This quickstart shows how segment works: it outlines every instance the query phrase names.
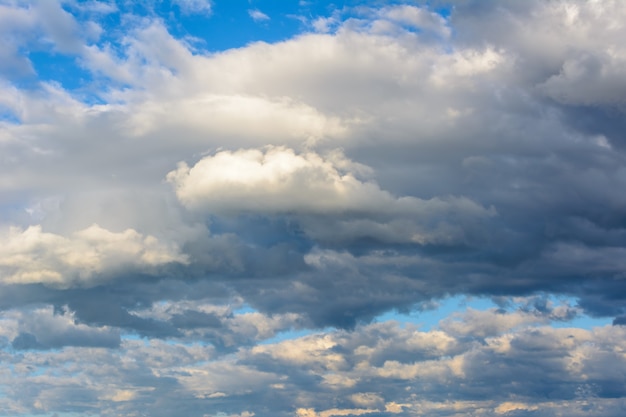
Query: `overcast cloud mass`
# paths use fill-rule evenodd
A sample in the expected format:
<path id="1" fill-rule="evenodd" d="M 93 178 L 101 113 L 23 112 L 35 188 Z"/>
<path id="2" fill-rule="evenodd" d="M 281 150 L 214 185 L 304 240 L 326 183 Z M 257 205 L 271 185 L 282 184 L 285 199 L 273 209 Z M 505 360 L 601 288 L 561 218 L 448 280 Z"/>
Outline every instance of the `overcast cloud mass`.
<path id="1" fill-rule="evenodd" d="M 0 0 L 0 416 L 165 416 L 218 417 L 449 416 L 626 416 L 626 15 L 623 0 L 300 1 L 158 0 L 140 1 Z M 442 311 L 449 300 L 462 300 L 452 311 Z M 442 313 L 430 323 L 426 318 L 440 307 Z"/>

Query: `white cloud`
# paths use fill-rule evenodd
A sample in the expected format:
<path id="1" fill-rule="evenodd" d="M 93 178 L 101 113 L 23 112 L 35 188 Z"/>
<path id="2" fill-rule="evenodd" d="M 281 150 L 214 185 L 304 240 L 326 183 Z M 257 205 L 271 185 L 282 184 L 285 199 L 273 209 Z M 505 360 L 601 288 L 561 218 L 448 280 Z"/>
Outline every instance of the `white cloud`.
<path id="1" fill-rule="evenodd" d="M 143 398 L 161 395 L 157 412 L 206 405 L 208 400 L 216 400 L 233 415 L 266 415 L 268 410 L 280 414 L 282 401 L 289 401 L 289 412 L 304 416 L 366 415 L 371 412 L 459 415 L 475 414 L 494 417 L 518 410 L 542 412 L 547 416 L 565 408 L 570 415 L 581 416 L 594 407 L 603 408 L 612 416 L 622 407 L 620 399 L 605 395 L 622 380 L 626 362 L 619 352 L 624 349 L 624 330 L 620 327 L 605 327 L 588 330 L 572 328 L 553 329 L 548 327 L 502 328 L 486 338 L 469 339 L 464 335 L 440 329 L 424 331 L 394 321 L 359 326 L 352 331 L 332 330 L 280 342 L 241 349 L 230 355 L 216 356 L 212 348 L 203 343 L 182 344 L 154 339 L 125 339 L 118 350 L 71 347 L 47 351 L 27 351 L 13 358 L 10 370 L 4 372 L 0 385 L 10 395 L 26 389 L 30 397 L 15 396 L 23 412 L 29 412 L 38 406 L 50 409 L 69 403 L 79 395 L 97 397 L 99 406 L 114 410 L 117 416 L 144 407 Z M 100 330 L 73 323 L 70 311 L 54 316 L 51 308 L 36 310 L 36 315 L 10 313 L 12 323 L 20 320 L 23 332 L 28 329 L 43 340 L 59 325 L 66 332 L 82 332 L 86 340 Z M 4 409 L 14 409 L 19 405 L 4 399 L 0 399 Z M 334 408 L 326 405 L 334 398 L 346 398 Z M 550 389 L 550 399 L 532 394 Z M 441 350 L 430 347 L 441 345 L 442 337 L 450 347 Z M 177 387 L 176 395 L 168 395 L 173 382 Z M 506 342 L 510 349 L 495 349 Z M 498 383 L 502 390 L 494 392 L 493 385 Z M 410 340 L 421 340 L 420 344 L 406 344 Z M 497 313 L 515 316 L 524 313 Z M 467 322 L 474 316 L 470 310 Z"/>
<path id="2" fill-rule="evenodd" d="M 531 313 L 507 314 L 498 314 L 495 309 L 485 311 L 469 309 L 468 311 L 458 315 L 461 320 L 456 319 L 452 316 L 442 323 L 442 327 L 447 333 L 480 337 L 486 337 L 502 333 L 520 326 L 526 326 L 539 323 L 544 323 L 548 321 L 547 317 L 538 316 Z"/>
<path id="3" fill-rule="evenodd" d="M 358 393 L 350 396 L 350 400 L 358 407 L 376 407 L 383 403 L 384 403 L 384 399 L 379 395 L 375 393 Z"/>
<path id="4" fill-rule="evenodd" d="M 192 14 L 210 14 L 212 10 L 212 0 L 173 0 L 172 2 L 178 5 L 183 13 Z"/>
<path id="5" fill-rule="evenodd" d="M 294 150 L 282 147 L 269 147 L 265 151 L 254 149 L 234 151 L 221 151 L 212 156 L 207 156 L 191 167 L 182 162 L 177 170 L 169 173 L 167 178 L 174 186 L 181 202 L 190 208 L 225 213 L 236 211 L 242 212 L 251 211 L 288 213 L 293 212 L 314 213 L 319 212 L 368 211 L 385 206 L 394 200 L 391 195 L 383 191 L 375 184 L 359 181 L 352 172 L 340 169 L 331 158 L 324 158 L 313 152 L 296 154 Z M 352 163 L 336 153 L 337 164 L 350 169 Z"/>
<path id="6" fill-rule="evenodd" d="M 283 98 L 273 99 L 251 96 L 208 94 L 191 98 L 177 99 L 164 103 L 149 101 L 135 106 L 135 114 L 128 119 L 127 124 L 130 133 L 135 136 L 148 136 L 157 130 L 165 128 L 189 130 L 195 136 L 204 135 L 230 137 L 237 141 L 264 143 L 273 140 L 289 143 L 299 143 L 303 141 L 314 143 L 329 137 L 341 137 L 345 135 L 347 127 L 340 118 L 326 116 L 308 105 Z"/>
<path id="7" fill-rule="evenodd" d="M 316 32 L 325 33 L 329 32 L 339 23 L 339 19 L 334 16 L 329 17 L 319 17 L 315 19 L 312 23 L 312 25 Z"/>
<path id="8" fill-rule="evenodd" d="M 251 9 L 247 11 L 249 15 L 255 22 L 259 22 L 266 21 L 270 20 L 270 17 L 266 14 L 257 9 Z"/>
<path id="9" fill-rule="evenodd" d="M 443 37 L 450 37 L 450 30 L 447 26 L 446 21 L 442 16 L 434 12 L 429 11 L 425 9 L 408 5 L 399 5 L 384 8 L 378 11 L 380 17 L 426 32 L 431 32 Z"/>
<path id="10" fill-rule="evenodd" d="M 266 354 L 271 356 L 275 360 L 285 362 L 293 366 L 305 366 L 311 369 L 334 371 L 338 371 L 346 365 L 345 361 L 341 354 L 332 352 L 332 348 L 337 344 L 330 335 L 313 336 L 284 341 L 279 343 L 280 348 L 274 345 L 255 346 L 250 353 L 262 355 Z"/>
<path id="11" fill-rule="evenodd" d="M 90 286 L 110 277 L 122 270 L 150 273 L 156 267 L 174 262 L 185 263 L 186 259 L 175 246 L 164 243 L 151 236 L 145 236 L 132 229 L 128 229 L 121 232 L 112 232 L 95 224 L 87 228 L 76 232 L 69 237 L 43 232 L 41 226 L 31 226 L 24 230 L 12 227 L 0 234 L 0 268 L 3 273 L 2 283 L 19 284 L 41 283 L 61 288 L 76 286 Z"/>
<path id="12" fill-rule="evenodd" d="M 302 408 L 298 408 L 296 412 L 297 417 L 323 417 L 346 416 L 355 416 L 366 415 L 371 413 L 380 412 L 376 409 L 336 409 L 338 408 L 328 409 L 317 412 L 311 408 L 306 409 Z"/>
<path id="13" fill-rule="evenodd" d="M 534 411 L 538 409 L 538 406 L 532 405 L 516 402 L 505 402 L 496 407 L 495 412 L 498 414 L 505 414 L 519 410 L 528 411 Z"/>
<path id="14" fill-rule="evenodd" d="M 488 218 L 497 214 L 493 208 L 486 209 L 465 198 L 448 197 L 425 200 L 412 197 L 395 197 L 373 182 L 359 180 L 355 174 L 367 168 L 346 159 L 341 153 L 335 152 L 325 158 L 311 151 L 297 155 L 291 148 L 269 147 L 264 151 L 253 149 L 232 152 L 222 151 L 204 158 L 191 167 L 184 163 L 179 164 L 178 169 L 169 173 L 166 178 L 174 185 L 179 200 L 188 208 L 214 214 L 229 215 L 243 213 L 282 214 L 298 216 L 349 215 L 347 219 L 338 218 L 320 219 L 316 217 L 303 219 L 302 224 L 311 236 L 323 239 L 347 239 L 368 236 L 390 241 L 402 241 L 420 243 L 454 243 L 467 239 L 462 224 L 448 224 L 442 213 L 455 213 L 460 218 L 475 219 Z"/>

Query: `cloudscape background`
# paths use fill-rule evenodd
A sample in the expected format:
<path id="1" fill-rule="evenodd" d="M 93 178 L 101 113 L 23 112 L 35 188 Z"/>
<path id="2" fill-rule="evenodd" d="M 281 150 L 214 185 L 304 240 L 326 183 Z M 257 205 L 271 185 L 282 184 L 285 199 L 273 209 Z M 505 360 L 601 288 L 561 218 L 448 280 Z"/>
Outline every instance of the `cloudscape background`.
<path id="1" fill-rule="evenodd" d="M 465 416 L 626 416 L 626 35 L 626 5 L 622 0 L 296 1 L 244 0 L 40 1 L 0 0 L 0 416 L 196 416 L 200 417 Z"/>

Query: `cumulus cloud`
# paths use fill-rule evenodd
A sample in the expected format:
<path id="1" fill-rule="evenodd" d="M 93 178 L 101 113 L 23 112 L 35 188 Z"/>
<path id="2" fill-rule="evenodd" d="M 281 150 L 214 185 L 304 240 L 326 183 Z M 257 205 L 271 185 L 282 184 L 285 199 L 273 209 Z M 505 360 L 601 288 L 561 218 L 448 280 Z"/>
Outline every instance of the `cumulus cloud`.
<path id="1" fill-rule="evenodd" d="M 74 314 L 66 309 L 55 311 L 50 307 L 40 308 L 25 313 L 15 312 L 9 316 L 5 325 L 11 334 L 6 334 L 11 340 L 12 347 L 19 350 L 60 348 L 66 346 L 118 348 L 120 344 L 120 333 L 118 329 L 105 326 L 99 327 L 92 327 L 84 324 L 76 323 Z"/>
<path id="2" fill-rule="evenodd" d="M 293 150 L 285 148 L 270 148 L 265 152 L 258 150 L 221 151 L 213 156 L 205 157 L 191 168 L 182 162 L 178 170 L 168 173 L 168 179 L 176 188 L 177 194 L 182 203 L 191 208 L 203 208 L 209 211 L 227 213 L 235 210 L 242 211 L 280 212 L 305 212 L 370 211 L 373 205 L 387 206 L 392 197 L 381 190 L 374 184 L 363 183 L 354 177 L 351 172 L 342 174 L 333 163 L 312 152 L 298 155 Z M 351 162 L 337 155 L 337 163 L 349 169 Z M 384 201 L 379 201 L 382 195 Z"/>
<path id="3" fill-rule="evenodd" d="M 24 230 L 12 228 L 4 232 L 1 239 L 0 264 L 3 274 L 2 282 L 6 284 L 24 284 L 41 283 L 58 287 L 68 287 L 76 285 L 88 286 L 93 285 L 103 277 L 114 277 L 121 271 L 156 272 L 155 267 L 175 262 L 185 263 L 186 259 L 175 246 L 170 246 L 162 243 L 152 236 L 144 236 L 131 229 L 120 232 L 112 232 L 94 224 L 86 229 L 75 232 L 71 238 L 43 232 L 41 226 L 31 226 Z"/>
<path id="4" fill-rule="evenodd" d="M 623 349 L 623 328 L 599 327 L 587 330 L 572 328 L 553 328 L 513 317 L 526 313 L 490 311 L 483 317 L 488 320 L 504 315 L 519 326 L 500 328 L 492 333 L 471 338 L 441 328 L 427 331 L 393 322 L 377 323 L 358 327 L 354 331 L 324 332 L 274 343 L 245 348 L 232 355 L 216 357 L 209 347 L 199 344 L 175 344 L 158 341 L 123 340 L 118 350 L 92 349 L 77 357 L 78 348 L 26 354 L 14 359 L 11 371 L 4 375 L 8 392 L 29 388 L 30 397 L 6 397 L 1 401 L 6 410 L 54 409 L 58 402 L 43 389 L 55 380 L 53 391 L 62 396 L 72 394 L 92 398 L 91 406 L 106 408 L 109 415 L 128 413 L 140 406 L 159 416 L 180 408 L 190 411 L 201 405 L 211 404 L 224 414 L 327 416 L 382 414 L 410 415 L 416 413 L 446 416 L 473 413 L 495 416 L 525 411 L 545 417 L 563 409 L 574 415 L 618 415 L 622 403 L 624 357 L 616 350 Z M 39 369 L 34 366 L 40 361 L 54 367 Z M 161 395 L 159 403 L 148 401 L 155 393 Z M 472 317 L 459 315 L 459 321 L 470 321 Z"/>
<path id="5" fill-rule="evenodd" d="M 375 182 L 358 180 L 356 174 L 370 170 L 345 158 L 341 153 L 335 152 L 326 157 L 311 152 L 297 154 L 291 149 L 270 147 L 266 151 L 256 150 L 222 151 L 204 158 L 191 167 L 182 162 L 178 169 L 169 173 L 167 179 L 174 185 L 178 198 L 187 207 L 216 214 L 258 213 L 267 214 L 292 214 L 296 216 L 346 215 L 347 219 L 309 219 L 304 222 L 308 234 L 328 240 L 365 237 L 379 238 L 388 241 L 426 243 L 455 243 L 463 238 L 463 229 L 444 220 L 453 216 L 457 221 L 468 217 L 472 221 L 497 215 L 494 208 L 486 209 L 466 198 L 450 196 L 425 200 L 412 197 L 396 197 L 381 189 Z M 379 219 L 390 218 L 387 223 Z"/>
<path id="6" fill-rule="evenodd" d="M 623 107 L 618 97 L 623 89 L 621 82 L 616 78 L 619 65 L 624 56 L 624 48 L 617 42 L 623 30 L 624 9 L 618 1 L 573 3 L 569 2 L 545 3 L 533 0 L 520 7 L 509 2 L 505 8 L 477 7 L 477 2 L 468 2 L 459 6 L 459 13 L 454 15 L 454 22 L 460 30 L 469 30 L 462 33 L 471 41 L 483 42 L 488 36 L 492 44 L 506 48 L 515 54 L 519 71 L 525 72 L 531 83 L 536 83 L 538 89 L 556 100 L 568 105 L 602 105 Z M 484 25 L 483 30 L 469 33 L 477 25 Z M 543 45 L 540 49 L 535 45 Z"/>

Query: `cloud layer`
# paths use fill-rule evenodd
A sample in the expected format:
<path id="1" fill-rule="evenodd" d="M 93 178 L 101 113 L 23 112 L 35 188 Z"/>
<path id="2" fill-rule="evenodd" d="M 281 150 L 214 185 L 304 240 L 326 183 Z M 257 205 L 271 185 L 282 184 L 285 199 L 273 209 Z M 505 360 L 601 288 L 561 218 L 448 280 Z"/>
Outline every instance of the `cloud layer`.
<path id="1" fill-rule="evenodd" d="M 599 327 L 592 330 L 550 327 L 548 315 L 535 311 L 477 311 L 472 309 L 440 323 L 440 329 L 425 331 L 413 326 L 403 327 L 392 321 L 361 326 L 354 330 L 311 334 L 303 337 L 241 349 L 233 355 L 217 359 L 211 346 L 200 344 L 173 344 L 160 341 L 123 340 L 119 350 L 83 348 L 76 347 L 46 352 L 29 351 L 19 358 L 5 355 L 4 359 L 15 366 L 4 376 L 10 396 L 2 400 L 3 409 L 15 413 L 21 410 L 45 411 L 59 409 L 86 414 L 119 415 L 131 413 L 138 409 L 155 416 L 167 416 L 179 409 L 200 416 L 207 405 L 218 415 L 281 415 L 309 416 L 388 415 L 408 416 L 418 413 L 441 416 L 482 415 L 486 416 L 519 415 L 548 416 L 564 412 L 573 415 L 617 416 L 624 407 L 624 332 L 622 327 Z"/>
<path id="2" fill-rule="evenodd" d="M 0 414 L 69 413 L 105 415 L 278 416 L 321 417 L 363 415 L 621 415 L 625 406 L 623 326 L 626 321 L 626 196 L 625 109 L 626 9 L 621 1 L 466 1 L 440 8 L 410 3 L 345 5 L 316 12 L 302 1 L 296 15 L 248 3 L 240 12 L 258 30 L 299 21 L 298 34 L 211 52 L 193 20 L 217 21 L 225 16 L 218 1 L 126 2 L 49 2 L 8 1 L 0 3 L 0 257 L 0 358 Z M 502 309 L 464 311 L 427 330 L 375 319 L 386 312 L 418 314 L 450 296 L 492 298 Z M 613 319 L 614 326 L 588 328 L 564 327 L 573 317 L 589 317 Z M 569 302 L 553 307 L 535 297 L 566 297 Z M 510 309 L 510 297 L 526 302 L 525 307 Z"/>

